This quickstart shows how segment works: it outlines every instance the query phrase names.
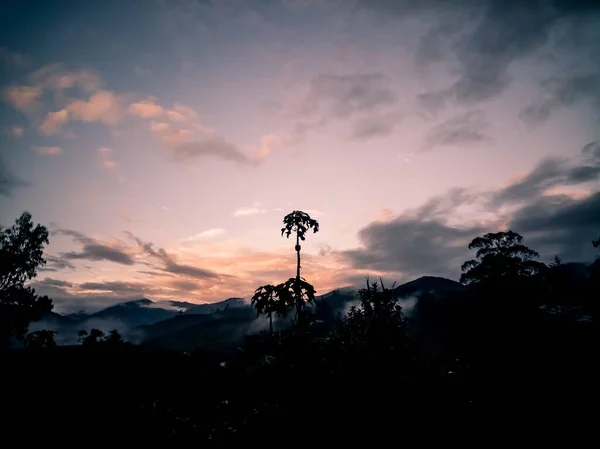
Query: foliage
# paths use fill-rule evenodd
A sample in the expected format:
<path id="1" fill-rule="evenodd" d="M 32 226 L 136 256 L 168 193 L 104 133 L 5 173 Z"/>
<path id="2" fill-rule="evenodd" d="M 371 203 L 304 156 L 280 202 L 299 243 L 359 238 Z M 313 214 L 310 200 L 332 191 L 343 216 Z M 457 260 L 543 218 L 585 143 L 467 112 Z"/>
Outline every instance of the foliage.
<path id="1" fill-rule="evenodd" d="M 532 276 L 540 273 L 546 265 L 533 259 L 540 257 L 537 252 L 522 244 L 523 237 L 515 232 L 509 230 L 508 232 L 489 233 L 475 239 L 468 245 L 469 249 L 477 249 L 476 260 L 470 260 L 464 263 L 461 267 L 462 274 L 460 278 L 460 282 L 467 285 L 485 282 L 490 283 L 503 283 L 512 282 L 520 278 Z"/>
<path id="2" fill-rule="evenodd" d="M 81 345 L 86 347 L 102 345 L 119 345 L 124 343 L 123 339 L 117 330 L 111 330 L 107 335 L 102 331 L 98 329 L 92 328 L 89 333 L 85 330 L 79 331 L 78 336 L 78 341 Z"/>
<path id="3" fill-rule="evenodd" d="M 40 330 L 33 332 L 29 333 L 25 338 L 24 345 L 26 348 L 33 349 L 45 349 L 54 348 L 57 346 L 55 341 L 54 336 L 57 332 L 49 330 Z"/>
<path id="4" fill-rule="evenodd" d="M 44 244 L 48 244 L 48 230 L 42 225 L 33 226 L 31 214 L 24 212 L 12 227 L 7 229 L 0 229 L 0 346 L 8 346 L 12 337 L 21 342 L 27 333 L 30 322 L 38 320 L 52 311 L 52 300 L 46 296 L 38 296 L 33 288 L 24 284 L 35 277 L 37 268 L 45 263 L 43 256 Z"/>
<path id="5" fill-rule="evenodd" d="M 257 318 L 262 314 L 266 315 L 269 319 L 270 330 L 270 334 L 273 334 L 272 317 L 274 313 L 278 315 L 284 315 L 287 310 L 277 298 L 277 287 L 270 284 L 261 286 L 256 289 L 252 298 L 251 299 L 251 305 L 254 306 L 257 312 Z"/>
<path id="6" fill-rule="evenodd" d="M 293 231 L 300 240 L 304 241 L 306 233 L 309 229 L 313 229 L 314 233 L 319 232 L 319 223 L 313 219 L 307 213 L 297 210 L 295 210 L 283 218 L 284 227 L 281 230 L 281 235 L 285 235 L 289 238 Z"/>
<path id="7" fill-rule="evenodd" d="M 367 286 L 359 291 L 360 301 L 360 307 L 352 306 L 341 328 L 340 333 L 343 337 L 345 344 L 362 347 L 367 345 L 380 351 L 384 346 L 392 350 L 396 344 L 406 344 L 406 321 L 394 290 L 386 288 L 381 280 L 381 286 L 376 282 L 370 283 L 367 277 Z"/>
<path id="8" fill-rule="evenodd" d="M 285 233 L 288 238 L 294 231 L 296 234 L 297 270 L 295 278 L 290 278 L 286 281 L 275 286 L 270 284 L 258 287 L 255 291 L 251 301 L 257 311 L 257 317 L 261 314 L 268 316 L 270 325 L 270 333 L 273 334 L 272 319 L 273 312 L 279 316 L 287 316 L 290 310 L 295 310 L 294 325 L 307 325 L 311 320 L 312 314 L 306 310 L 306 304 L 315 304 L 315 296 L 316 292 L 313 286 L 300 276 L 300 240 L 304 241 L 306 232 L 312 228 L 315 234 L 319 229 L 319 223 L 304 212 L 295 210 L 283 218 L 284 226 L 281 230 L 281 236 Z"/>

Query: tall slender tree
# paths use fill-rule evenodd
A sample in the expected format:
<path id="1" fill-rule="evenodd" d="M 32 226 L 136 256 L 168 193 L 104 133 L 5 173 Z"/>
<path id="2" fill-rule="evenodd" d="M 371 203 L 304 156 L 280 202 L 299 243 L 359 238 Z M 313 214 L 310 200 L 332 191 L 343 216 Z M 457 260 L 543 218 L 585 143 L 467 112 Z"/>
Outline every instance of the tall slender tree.
<path id="1" fill-rule="evenodd" d="M 312 228 L 314 233 L 319 232 L 319 223 L 307 214 L 307 213 L 297 210 L 295 210 L 283 218 L 284 227 L 281 230 L 281 236 L 285 234 L 288 239 L 292 233 L 296 233 L 296 241 L 295 250 L 297 253 L 297 266 L 296 279 L 300 282 L 301 258 L 300 253 L 301 249 L 300 240 L 304 241 L 306 238 L 306 233 Z"/>

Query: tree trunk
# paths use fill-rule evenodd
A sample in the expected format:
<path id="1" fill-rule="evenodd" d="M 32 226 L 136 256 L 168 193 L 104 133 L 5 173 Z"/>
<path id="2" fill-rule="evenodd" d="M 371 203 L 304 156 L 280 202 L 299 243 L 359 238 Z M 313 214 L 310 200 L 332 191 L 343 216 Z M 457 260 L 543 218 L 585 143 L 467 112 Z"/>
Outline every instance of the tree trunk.
<path id="1" fill-rule="evenodd" d="M 297 233 L 297 237 L 296 246 L 295 248 L 297 252 L 297 273 L 296 277 L 299 282 L 300 279 L 300 259 L 301 261 L 300 254 L 300 250 L 301 248 L 299 242 L 299 236 Z"/>
<path id="2" fill-rule="evenodd" d="M 299 235 L 297 231 L 296 241 L 296 245 L 295 247 L 297 254 L 297 271 L 296 278 L 298 285 L 300 281 L 300 267 L 301 269 L 300 262 L 301 260 L 300 255 L 300 251 L 301 249 L 299 241 Z M 296 319 L 299 320 L 300 314 L 300 302 L 299 293 L 297 293 L 296 301 L 297 313 Z"/>
<path id="3" fill-rule="evenodd" d="M 270 312 L 269 316 L 270 324 L 270 334 L 272 338 L 273 332 L 272 319 L 272 315 Z"/>

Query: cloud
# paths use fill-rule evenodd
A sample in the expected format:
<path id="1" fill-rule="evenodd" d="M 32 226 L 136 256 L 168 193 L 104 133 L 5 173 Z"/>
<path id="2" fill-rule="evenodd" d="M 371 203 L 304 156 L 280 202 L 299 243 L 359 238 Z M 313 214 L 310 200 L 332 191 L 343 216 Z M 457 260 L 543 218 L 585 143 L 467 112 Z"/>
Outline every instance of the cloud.
<path id="1" fill-rule="evenodd" d="M 271 133 L 264 135 L 261 139 L 261 144 L 253 148 L 250 153 L 244 151 L 234 143 L 228 141 L 216 131 L 206 126 L 202 123 L 198 114 L 195 110 L 185 105 L 175 104 L 170 108 L 161 106 L 155 97 L 148 97 L 137 102 L 131 103 L 127 109 L 128 113 L 146 121 L 148 128 L 159 144 L 170 152 L 173 161 L 181 161 L 208 156 L 217 157 L 244 165 L 256 166 L 260 163 L 274 150 L 297 143 L 297 137 L 290 133 Z"/>
<path id="2" fill-rule="evenodd" d="M 135 261 L 131 254 L 128 253 L 126 248 L 120 247 L 106 243 L 101 242 L 88 237 L 74 230 L 61 229 L 52 232 L 57 235 L 63 235 L 72 237 L 74 241 L 82 246 L 82 250 L 78 252 L 76 251 L 64 252 L 60 254 L 61 258 L 70 260 L 108 261 L 123 265 L 134 265 Z"/>
<path id="3" fill-rule="evenodd" d="M 0 46 L 0 65 L 3 65 L 11 67 L 15 67 L 19 68 L 25 66 L 27 62 L 27 58 L 22 54 L 14 52 L 3 46 Z"/>
<path id="4" fill-rule="evenodd" d="M 183 239 L 183 242 L 193 242 L 213 239 L 224 235 L 227 232 L 221 228 L 213 228 L 199 233 L 191 236 L 187 238 Z"/>
<path id="5" fill-rule="evenodd" d="M 398 96 L 396 89 L 390 78 L 381 73 L 359 73 L 357 74 L 320 74 L 311 79 L 298 103 L 287 108 L 280 107 L 289 117 L 300 119 L 295 126 L 293 136 L 295 142 L 302 141 L 308 132 L 325 126 L 334 120 L 345 120 L 356 118 L 347 137 L 352 140 L 365 140 L 390 135 L 401 120 L 402 114 L 397 110 Z"/>
<path id="6" fill-rule="evenodd" d="M 5 196 L 10 197 L 15 189 L 22 187 L 28 186 L 31 184 L 22 180 L 13 173 L 3 160 L 4 159 L 0 158 L 0 194 Z"/>
<path id="7" fill-rule="evenodd" d="M 43 255 L 46 261 L 45 265 L 38 268 L 38 271 L 43 272 L 43 271 L 50 272 L 55 272 L 60 270 L 69 269 L 75 269 L 75 266 L 69 261 L 63 258 L 57 256 L 51 255 Z"/>
<path id="8" fill-rule="evenodd" d="M 530 172 L 522 175 L 505 187 L 493 191 L 477 192 L 455 188 L 445 194 L 433 198 L 415 210 L 408 210 L 396 217 L 372 222 L 359 231 L 360 248 L 334 252 L 356 270 L 369 270 L 391 274 L 397 277 L 413 277 L 423 275 L 436 275 L 458 278 L 460 264 L 472 257 L 467 244 L 476 236 L 504 229 L 511 229 L 523 235 L 527 245 L 538 251 L 545 261 L 557 254 L 565 260 L 589 262 L 595 257 L 591 242 L 600 231 L 600 147 L 595 141 L 584 147 L 579 157 L 570 159 L 547 158 Z M 571 187 L 580 187 L 591 183 L 590 190 L 571 195 L 562 192 Z M 461 221 L 461 217 L 469 217 L 469 221 Z"/>
<path id="9" fill-rule="evenodd" d="M 69 113 L 68 109 L 62 109 L 55 112 L 50 112 L 45 116 L 40 125 L 39 129 L 42 134 L 49 135 L 54 135 L 59 133 L 63 125 L 67 122 L 69 117 Z"/>
<path id="10" fill-rule="evenodd" d="M 332 253 L 333 249 L 329 244 L 321 244 L 319 247 L 319 253 L 318 251 L 319 256 L 327 256 Z"/>
<path id="11" fill-rule="evenodd" d="M 101 90 L 94 93 L 85 100 L 78 99 L 72 100 L 62 109 L 46 114 L 40 126 L 40 132 L 47 135 L 58 134 L 64 124 L 71 120 L 76 120 L 86 122 L 101 122 L 108 126 L 113 126 L 117 124 L 123 115 L 122 100 L 118 95 L 113 92 L 105 90 Z"/>
<path id="12" fill-rule="evenodd" d="M 105 147 L 102 147 L 97 149 L 101 162 L 104 168 L 109 169 L 109 170 L 114 168 L 118 165 L 117 164 L 113 159 L 112 161 L 111 155 L 113 152 L 113 150 L 109 148 Z"/>
<path id="13" fill-rule="evenodd" d="M 10 127 L 9 132 L 12 136 L 18 138 L 18 137 L 22 137 L 24 135 L 24 131 L 23 127 L 14 125 L 15 126 Z"/>
<path id="14" fill-rule="evenodd" d="M 218 279 L 224 276 L 209 270 L 194 266 L 177 263 L 174 257 L 170 255 L 162 248 L 155 250 L 153 244 L 149 242 L 144 242 L 140 239 L 132 234 L 128 232 L 126 234 L 130 236 L 138 245 L 142 249 L 144 253 L 156 260 L 161 266 L 156 268 L 168 273 L 185 276 L 198 279 Z"/>
<path id="15" fill-rule="evenodd" d="M 35 147 L 35 150 L 38 154 L 43 155 L 49 155 L 56 156 L 62 154 L 62 150 L 60 147 L 56 146 L 37 146 L 39 147 Z"/>
<path id="16" fill-rule="evenodd" d="M 132 282 L 110 281 L 105 281 L 103 282 L 85 282 L 78 285 L 79 290 L 109 292 L 116 295 L 129 296 L 144 296 L 144 292 L 148 289 L 145 284 Z"/>
<path id="17" fill-rule="evenodd" d="M 491 206 L 494 207 L 501 204 L 522 202 L 536 200 L 546 191 L 558 186 L 572 186 L 600 180 L 600 147 L 597 142 L 591 142 L 584 147 L 578 157 L 569 159 L 552 157 L 540 161 L 536 167 L 516 181 L 494 193 L 491 198 Z"/>
<path id="18" fill-rule="evenodd" d="M 599 236 L 600 230 L 600 191 L 586 197 L 577 199 L 562 195 L 554 195 L 542 198 L 523 207 L 514 213 L 509 226 L 516 231 L 529 236 L 529 240 L 533 247 L 544 253 L 548 257 L 556 254 L 565 260 L 589 262 L 595 257 L 595 250 L 592 246 L 591 241 Z"/>
<path id="19" fill-rule="evenodd" d="M 40 285 L 50 286 L 61 287 L 72 287 L 73 285 L 72 283 L 67 281 L 49 278 L 47 277 L 43 280 L 38 281 L 36 282 Z"/>
<path id="20" fill-rule="evenodd" d="M 551 0 L 533 3 L 514 0 L 461 0 L 453 2 L 450 9 L 443 0 L 414 1 L 376 0 L 357 0 L 367 9 L 388 20 L 403 20 L 409 18 L 417 18 L 428 27 L 422 35 L 415 53 L 415 59 L 419 67 L 425 68 L 431 64 L 446 64 L 456 75 L 455 80 L 440 89 L 432 91 L 431 95 L 419 98 L 431 109 L 443 107 L 447 101 L 454 101 L 467 106 L 471 106 L 499 96 L 509 87 L 513 80 L 516 65 L 545 51 L 553 57 L 555 67 L 579 68 L 597 59 L 597 41 L 594 34 L 600 20 L 600 7 L 598 3 L 586 0 L 571 1 Z M 532 115 L 546 115 L 548 106 L 531 110 Z M 597 67 L 592 73 L 598 74 Z"/>
<path id="21" fill-rule="evenodd" d="M 484 113 L 480 110 L 472 110 L 449 119 L 437 125 L 428 131 L 425 137 L 425 142 L 423 148 L 427 150 L 439 146 L 469 145 L 474 144 L 493 141 L 494 140 L 485 133 L 491 128 L 491 124 L 486 120 Z"/>
<path id="22" fill-rule="evenodd" d="M 600 114 L 600 71 L 596 73 L 576 73 L 565 76 L 548 78 L 542 82 L 542 92 L 539 98 L 531 105 L 523 109 L 519 115 L 524 122 L 530 125 L 537 125 L 543 123 L 558 109 L 570 107 L 582 101 L 589 100 L 596 111 Z"/>
<path id="23" fill-rule="evenodd" d="M 342 251 L 339 254 L 350 263 L 351 267 L 382 272 L 394 273 L 398 277 L 413 277 L 427 274 L 452 277 L 458 277 L 457 267 L 468 257 L 468 242 L 486 230 L 481 225 L 455 226 L 448 224 L 445 215 L 451 204 L 458 205 L 462 204 L 459 198 L 452 199 L 452 194 L 431 201 L 414 211 L 406 212 L 395 218 L 385 221 L 375 221 L 359 231 L 360 248 Z"/>
<path id="24" fill-rule="evenodd" d="M 40 105 L 40 101 L 42 93 L 42 89 L 37 86 L 10 86 L 4 90 L 4 99 L 16 109 L 27 115 L 35 111 Z"/>
<path id="25" fill-rule="evenodd" d="M 268 210 L 263 208 L 260 202 L 255 201 L 252 206 L 247 206 L 241 207 L 235 210 L 232 215 L 235 217 L 241 217 L 253 215 L 264 214 Z"/>
<path id="26" fill-rule="evenodd" d="M 99 91 L 103 83 L 99 75 L 93 71 L 86 69 L 75 70 L 69 69 L 66 65 L 58 63 L 53 63 L 42 67 L 29 75 L 29 81 L 34 84 L 44 89 L 54 91 L 60 91 L 70 89 L 76 87 L 82 91 L 88 93 Z"/>
<path id="27" fill-rule="evenodd" d="M 198 114 L 192 107 L 176 103 L 171 107 L 165 107 L 159 104 L 157 98 L 151 96 L 132 102 L 129 98 L 136 94 L 120 94 L 104 88 L 102 80 L 95 72 L 85 69 L 71 70 L 61 64 L 52 64 L 43 67 L 27 76 L 28 85 L 11 86 L 4 91 L 4 99 L 16 108 L 29 116 L 42 135 L 55 135 L 60 134 L 64 126 L 73 120 L 91 123 L 101 123 L 108 127 L 112 128 L 128 120 L 141 120 L 147 129 L 161 147 L 169 151 L 172 160 L 179 162 L 208 156 L 215 157 L 253 167 L 258 166 L 272 152 L 288 146 L 294 145 L 302 141 L 302 133 L 294 132 L 271 132 L 263 134 L 259 144 L 246 149 L 228 140 L 215 130 L 203 124 Z M 38 124 L 34 113 L 43 108 L 47 110 Z M 54 106 L 45 106 L 43 101 L 54 97 Z M 52 92 L 53 96 L 43 95 L 47 92 Z M 107 161 L 105 165 L 114 165 Z"/>
<path id="28" fill-rule="evenodd" d="M 367 117 L 360 119 L 354 123 L 354 126 L 350 137 L 354 140 L 366 140 L 378 137 L 385 137 L 391 135 L 396 127 L 401 121 L 401 114 L 397 113 L 387 113 L 389 114 L 384 114 Z"/>

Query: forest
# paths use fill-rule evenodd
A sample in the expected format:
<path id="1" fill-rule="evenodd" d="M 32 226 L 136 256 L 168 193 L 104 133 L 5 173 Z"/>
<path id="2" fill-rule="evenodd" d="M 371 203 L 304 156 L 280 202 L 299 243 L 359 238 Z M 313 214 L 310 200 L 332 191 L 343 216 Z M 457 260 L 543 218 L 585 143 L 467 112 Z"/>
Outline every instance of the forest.
<path id="1" fill-rule="evenodd" d="M 269 319 L 268 329 L 244 337 L 244 342 L 226 356 L 201 346 L 192 351 L 164 350 L 126 342 L 116 330 L 108 333 L 95 329 L 81 331 L 78 345 L 57 346 L 53 330 L 29 331 L 30 325 L 52 312 L 52 298 L 38 295 L 29 284 L 44 263 L 44 247 L 50 242 L 47 227 L 33 223 L 31 214 L 24 213 L 11 228 L 0 229 L 0 355 L 4 440 L 12 433 L 18 440 L 86 444 L 98 441 L 223 446 L 237 444 L 275 444 L 283 447 L 323 443 L 380 445 L 437 442 L 486 443 L 506 437 L 539 442 L 544 437 L 554 440 L 563 432 L 572 442 L 594 431 L 598 378 L 598 304 L 600 297 L 600 257 L 588 265 L 583 275 L 574 275 L 572 265 L 557 258 L 550 264 L 539 262 L 540 254 L 525 245 L 523 236 L 511 231 L 487 233 L 470 241 L 473 258 L 462 265 L 461 288 L 442 297 L 423 292 L 410 319 L 403 311 L 395 285 L 387 280 L 367 278 L 358 293 L 360 301 L 345 314 L 335 313 L 301 274 L 301 242 L 319 230 L 319 223 L 301 210 L 285 215 L 281 235 L 294 241 L 296 257 L 295 276 L 276 285 L 258 285 L 251 302 L 255 314 Z M 590 244 L 600 248 L 600 241 L 590 235 Z"/>

